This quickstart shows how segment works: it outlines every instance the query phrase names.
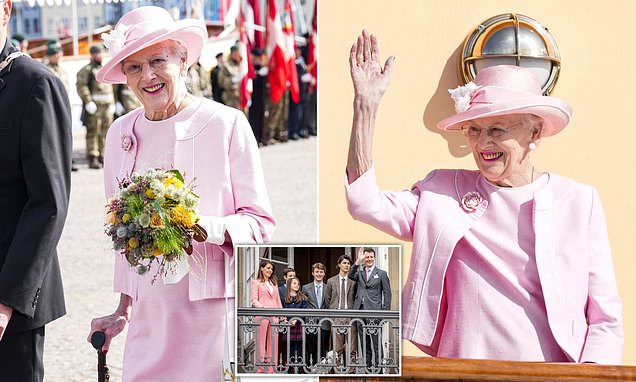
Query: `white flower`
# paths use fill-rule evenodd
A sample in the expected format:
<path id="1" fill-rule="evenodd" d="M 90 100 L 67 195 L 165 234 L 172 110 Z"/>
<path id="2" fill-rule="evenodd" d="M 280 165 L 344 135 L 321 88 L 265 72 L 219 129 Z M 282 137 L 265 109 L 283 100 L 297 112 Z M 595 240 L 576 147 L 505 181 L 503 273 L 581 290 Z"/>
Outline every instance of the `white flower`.
<path id="1" fill-rule="evenodd" d="M 115 55 L 120 51 L 124 44 L 125 40 L 125 34 L 129 26 L 123 25 L 119 25 L 108 33 L 102 33 L 101 37 L 105 46 L 108 48 L 111 55 Z"/>
<path id="2" fill-rule="evenodd" d="M 479 87 L 471 81 L 464 86 L 460 86 L 454 89 L 449 89 L 448 92 L 450 93 L 451 97 L 455 104 L 455 110 L 458 114 L 466 111 L 470 106 L 470 101 L 473 94 Z"/>

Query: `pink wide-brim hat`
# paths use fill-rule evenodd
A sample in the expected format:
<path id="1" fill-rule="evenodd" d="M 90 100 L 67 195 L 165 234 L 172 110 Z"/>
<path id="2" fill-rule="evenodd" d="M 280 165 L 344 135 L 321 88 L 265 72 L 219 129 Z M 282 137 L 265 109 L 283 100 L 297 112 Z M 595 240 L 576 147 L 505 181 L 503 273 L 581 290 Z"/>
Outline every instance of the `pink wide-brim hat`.
<path id="1" fill-rule="evenodd" d="M 108 83 L 126 83 L 126 78 L 121 69 L 121 61 L 145 48 L 160 42 L 170 39 L 180 41 L 187 50 L 187 68 L 197 61 L 207 37 L 207 29 L 202 21 L 193 19 L 187 19 L 175 21 L 167 10 L 153 6 L 145 6 L 134 9 L 123 16 L 112 31 L 107 34 L 102 34 L 104 44 L 109 50 L 111 58 L 96 74 L 96 79 L 101 82 Z"/>
<path id="2" fill-rule="evenodd" d="M 572 109 L 566 102 L 556 97 L 543 95 L 540 85 L 532 71 L 526 68 L 508 65 L 500 65 L 481 69 L 475 78 L 472 85 L 467 86 L 468 90 L 463 90 L 464 100 L 455 100 L 457 114 L 444 119 L 437 124 L 437 128 L 443 130 L 459 130 L 465 122 L 481 118 L 514 114 L 533 114 L 543 119 L 543 126 L 541 136 L 549 136 L 557 134 L 569 124 L 572 116 Z"/>

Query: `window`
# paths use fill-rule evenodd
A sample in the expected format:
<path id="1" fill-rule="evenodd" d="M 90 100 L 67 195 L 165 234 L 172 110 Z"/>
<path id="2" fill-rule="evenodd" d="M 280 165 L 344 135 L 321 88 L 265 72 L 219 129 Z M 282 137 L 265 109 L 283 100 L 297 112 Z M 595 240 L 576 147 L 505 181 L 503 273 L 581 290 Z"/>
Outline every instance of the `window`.
<path id="1" fill-rule="evenodd" d="M 40 32 L 40 23 L 38 18 L 34 18 L 33 24 L 34 28 L 34 33 L 39 34 Z"/>
<path id="2" fill-rule="evenodd" d="M 87 17 L 80 17 L 78 21 L 78 27 L 80 31 L 86 31 L 87 29 Z"/>
<path id="3" fill-rule="evenodd" d="M 31 34 L 31 20 L 29 19 L 25 19 L 24 21 L 25 33 L 27 34 Z"/>

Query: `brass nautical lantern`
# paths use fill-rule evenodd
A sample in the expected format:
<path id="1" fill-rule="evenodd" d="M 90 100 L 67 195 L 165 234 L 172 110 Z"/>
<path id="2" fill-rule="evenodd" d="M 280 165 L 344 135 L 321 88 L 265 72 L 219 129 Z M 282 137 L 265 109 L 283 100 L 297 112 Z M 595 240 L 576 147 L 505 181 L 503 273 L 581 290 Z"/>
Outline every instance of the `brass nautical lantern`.
<path id="1" fill-rule="evenodd" d="M 549 95 L 555 86 L 560 72 L 561 60 L 558 47 L 554 38 L 548 29 L 532 18 L 520 14 L 508 13 L 489 18 L 476 27 L 474 31 L 468 35 L 463 44 L 460 66 L 461 79 L 465 84 L 473 80 L 479 70 L 496 65 L 515 65 L 532 69 L 541 84 L 544 95 Z"/>

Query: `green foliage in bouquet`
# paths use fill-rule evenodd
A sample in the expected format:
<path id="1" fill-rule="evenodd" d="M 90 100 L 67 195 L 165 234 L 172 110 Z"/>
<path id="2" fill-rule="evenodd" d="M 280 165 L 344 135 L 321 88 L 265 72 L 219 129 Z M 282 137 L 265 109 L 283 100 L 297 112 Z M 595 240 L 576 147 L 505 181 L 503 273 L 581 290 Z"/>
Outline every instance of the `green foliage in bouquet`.
<path id="1" fill-rule="evenodd" d="M 185 185 L 183 175 L 177 170 L 150 169 L 143 176 L 134 172 L 131 176 L 119 181 L 119 194 L 109 199 L 106 208 L 106 234 L 113 240 L 113 247 L 124 255 L 130 265 L 136 268 L 140 274 L 146 273 L 155 261 L 159 262 L 159 271 L 164 268 L 165 262 L 170 262 L 187 253 L 191 253 L 193 240 L 204 241 L 206 237 L 201 237 L 201 232 L 206 233 L 197 223 L 199 219 L 196 210 L 200 197 L 193 192 L 190 186 Z"/>

